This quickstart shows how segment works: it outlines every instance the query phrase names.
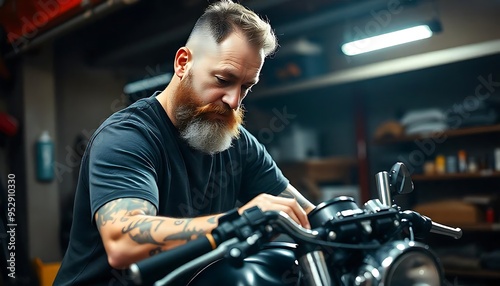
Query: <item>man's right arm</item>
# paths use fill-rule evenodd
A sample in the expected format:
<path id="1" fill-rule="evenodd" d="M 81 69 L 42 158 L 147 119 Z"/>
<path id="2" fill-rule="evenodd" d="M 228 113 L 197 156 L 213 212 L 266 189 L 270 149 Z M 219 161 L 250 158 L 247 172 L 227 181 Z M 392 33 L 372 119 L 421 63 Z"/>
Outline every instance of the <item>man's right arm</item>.
<path id="1" fill-rule="evenodd" d="M 218 218 L 225 214 L 219 214 L 193 218 L 174 218 L 158 216 L 155 207 L 147 200 L 136 198 L 121 198 L 109 202 L 99 208 L 95 215 L 95 221 L 100 233 L 108 258 L 109 264 L 114 268 L 121 269 L 126 268 L 133 263 L 183 244 L 200 236 L 211 232 L 218 224 Z M 263 211 L 271 210 L 284 212 L 303 227 L 309 227 L 306 213 L 294 198 L 286 198 L 262 193 L 247 203 L 238 210 L 240 214 L 249 207 L 257 206 Z"/>
<path id="2" fill-rule="evenodd" d="M 193 218 L 173 218 L 156 216 L 156 209 L 149 201 L 136 198 L 123 198 L 108 202 L 99 209 L 95 215 L 95 221 L 100 233 L 108 258 L 108 262 L 113 268 L 120 269 L 126 268 L 133 263 L 193 240 L 204 234 L 209 233 L 217 226 L 218 218 L 223 214 Z"/>

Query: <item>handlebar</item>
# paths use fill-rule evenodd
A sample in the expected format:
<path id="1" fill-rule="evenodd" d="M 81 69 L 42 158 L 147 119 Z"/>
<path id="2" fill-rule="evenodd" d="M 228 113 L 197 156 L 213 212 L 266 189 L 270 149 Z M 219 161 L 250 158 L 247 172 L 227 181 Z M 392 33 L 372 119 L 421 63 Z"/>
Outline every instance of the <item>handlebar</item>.
<path id="1" fill-rule="evenodd" d="M 219 226 L 213 230 L 211 234 L 208 234 L 190 242 L 136 263 L 132 264 L 129 268 L 130 279 L 137 285 L 152 285 L 157 281 L 164 277 L 165 273 L 173 272 L 180 265 L 184 265 L 216 249 L 216 247 L 219 254 L 233 247 L 230 246 L 235 243 L 235 240 L 250 243 L 248 239 L 254 232 L 244 228 L 251 224 L 255 224 L 253 228 L 266 226 L 263 231 L 270 233 L 274 231 L 273 227 L 278 227 L 282 229 L 284 233 L 288 233 L 295 239 L 299 240 L 314 239 L 318 237 L 318 232 L 303 228 L 292 220 L 288 215 L 282 212 L 271 211 L 263 212 L 257 208 L 252 208 L 248 212 L 241 216 L 231 213 L 223 217 L 219 221 Z M 220 257 L 211 255 L 212 261 Z M 174 276 L 180 275 L 182 271 L 176 271 Z M 171 280 L 171 275 L 163 279 Z M 235 238 L 235 236 L 239 236 L 239 240 Z M 231 244 L 225 243 L 230 240 Z"/>
<path id="2" fill-rule="evenodd" d="M 172 249 L 136 263 L 132 264 L 129 269 L 130 271 L 130 277 L 135 284 L 140 285 L 153 285 L 153 283 L 163 277 L 163 273 L 167 273 L 174 269 L 178 266 L 188 262 L 196 258 L 200 255 L 208 252 L 216 248 L 215 240 L 211 234 L 207 234 L 207 235 Z"/>
<path id="3" fill-rule="evenodd" d="M 210 233 L 190 242 L 131 265 L 129 269 L 132 281 L 138 285 L 153 285 L 155 281 L 159 281 L 167 273 L 171 273 L 162 280 L 170 281 L 192 269 L 202 263 L 207 264 L 227 254 L 231 259 L 231 249 L 236 248 L 242 249 L 254 245 L 258 245 L 261 238 L 268 239 L 275 233 L 281 233 L 289 235 L 292 239 L 298 243 L 325 245 L 340 247 L 350 247 L 345 244 L 325 241 L 321 237 L 325 234 L 315 230 L 305 229 L 292 220 L 288 215 L 282 212 L 270 211 L 263 212 L 255 206 L 241 215 L 231 213 L 219 219 L 219 226 Z M 463 235 L 460 228 L 454 228 L 433 222 L 431 219 L 416 212 L 407 210 L 398 213 L 399 219 L 408 221 L 414 229 L 416 235 L 427 234 L 431 232 L 452 237 L 458 239 Z M 243 251 L 244 255 L 232 258 L 242 259 L 250 255 L 251 251 Z M 316 273 L 319 268 L 311 266 L 311 275 Z M 250 237 L 256 237 L 255 233 L 259 233 L 256 240 L 251 241 Z M 324 263 L 324 259 L 316 259 L 320 264 Z M 305 266 L 309 261 L 302 261 Z M 360 220 L 365 215 L 360 214 Z"/>
<path id="4" fill-rule="evenodd" d="M 403 194 L 409 193 L 413 191 L 413 183 L 411 179 L 409 171 L 403 163 L 397 162 L 393 166 L 389 172 L 382 171 L 375 175 L 379 197 L 383 205 L 388 206 L 392 206 L 392 195 Z M 425 234 L 430 232 L 448 236 L 458 239 L 462 237 L 462 230 L 459 228 L 454 228 L 434 222 L 429 218 L 412 211 L 406 211 L 402 213 L 404 218 L 412 222 L 418 232 Z"/>

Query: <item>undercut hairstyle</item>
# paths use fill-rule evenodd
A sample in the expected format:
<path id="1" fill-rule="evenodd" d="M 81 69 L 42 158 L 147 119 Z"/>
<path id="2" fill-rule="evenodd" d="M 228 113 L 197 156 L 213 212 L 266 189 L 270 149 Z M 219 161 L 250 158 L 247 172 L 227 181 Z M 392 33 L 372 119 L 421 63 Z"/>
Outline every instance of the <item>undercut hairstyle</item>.
<path id="1" fill-rule="evenodd" d="M 221 0 L 209 6 L 201 17 L 197 21 L 188 39 L 188 44 L 199 33 L 204 34 L 208 33 L 215 41 L 218 45 L 232 33 L 240 30 L 250 43 L 256 47 L 263 50 L 266 57 L 273 53 L 277 47 L 277 40 L 274 32 L 269 23 L 254 12 L 243 6 L 230 0 Z"/>

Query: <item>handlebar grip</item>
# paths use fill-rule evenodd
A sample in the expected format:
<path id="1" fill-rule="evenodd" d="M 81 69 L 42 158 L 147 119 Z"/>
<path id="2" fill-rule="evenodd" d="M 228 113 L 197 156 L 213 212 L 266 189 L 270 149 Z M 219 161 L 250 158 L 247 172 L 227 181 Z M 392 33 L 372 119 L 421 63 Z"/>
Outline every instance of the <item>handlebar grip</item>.
<path id="1" fill-rule="evenodd" d="M 156 255 L 133 264 L 129 267 L 131 280 L 137 285 L 152 285 L 174 269 L 192 260 L 199 256 L 209 252 L 216 248 L 215 239 L 209 234 L 189 242 L 185 244 Z"/>

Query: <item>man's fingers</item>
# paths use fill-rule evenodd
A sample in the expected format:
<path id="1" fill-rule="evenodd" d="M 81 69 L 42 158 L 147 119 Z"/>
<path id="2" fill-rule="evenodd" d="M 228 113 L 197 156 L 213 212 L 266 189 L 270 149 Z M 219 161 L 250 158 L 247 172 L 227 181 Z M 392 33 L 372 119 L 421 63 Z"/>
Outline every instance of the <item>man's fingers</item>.
<path id="1" fill-rule="evenodd" d="M 307 215 L 303 209 L 300 206 L 295 199 L 279 197 L 273 197 L 274 200 L 278 203 L 284 206 L 288 207 L 285 211 L 290 217 L 300 225 L 306 228 L 310 229 L 310 226 Z"/>
<path id="2" fill-rule="evenodd" d="M 257 206 L 263 211 L 273 210 L 276 211 L 282 211 L 286 213 L 292 219 L 298 224 L 306 228 L 310 228 L 310 225 L 307 216 L 305 212 L 300 206 L 295 199 L 291 198 L 287 198 L 274 196 L 267 194 L 261 194 L 242 207 L 240 209 L 240 213 L 252 206 Z"/>
<path id="3" fill-rule="evenodd" d="M 293 220 L 297 223 L 297 224 L 302 225 L 300 220 L 291 208 L 283 205 L 281 205 L 279 211 L 283 211 L 285 213 Z"/>

